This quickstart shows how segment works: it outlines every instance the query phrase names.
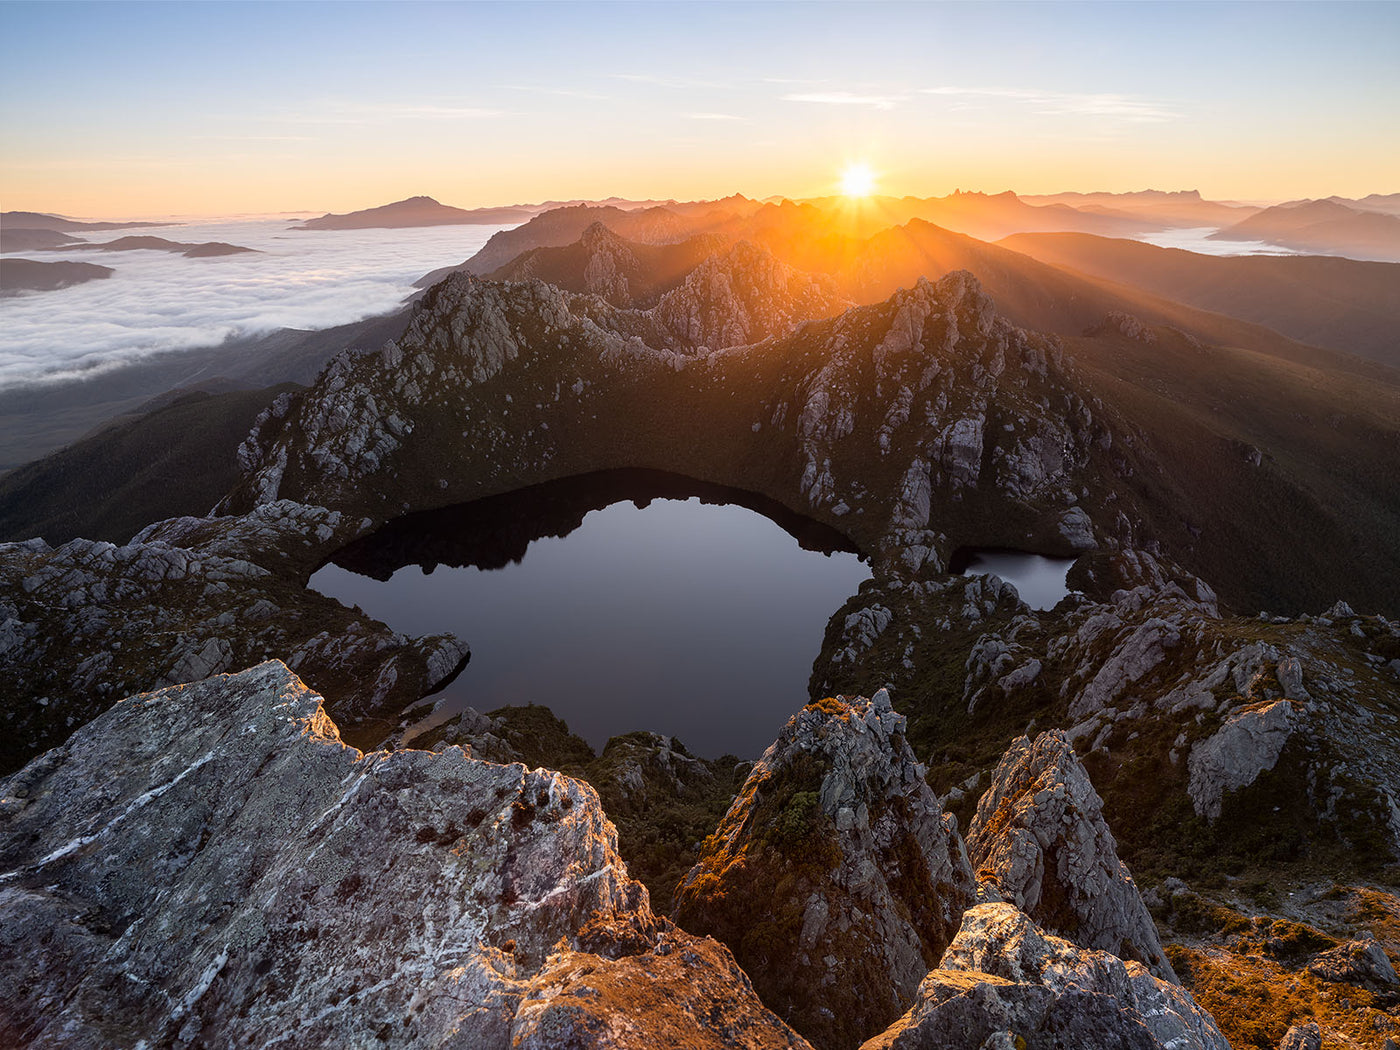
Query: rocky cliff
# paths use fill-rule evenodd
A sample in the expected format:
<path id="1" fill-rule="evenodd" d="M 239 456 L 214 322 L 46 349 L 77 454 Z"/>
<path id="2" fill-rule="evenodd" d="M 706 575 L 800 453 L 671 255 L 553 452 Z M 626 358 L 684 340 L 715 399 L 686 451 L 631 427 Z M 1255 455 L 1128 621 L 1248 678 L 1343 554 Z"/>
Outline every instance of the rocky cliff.
<path id="1" fill-rule="evenodd" d="M 976 815 L 968 831 L 967 849 L 978 874 L 993 881 L 998 894 L 1024 912 L 1042 928 L 1087 948 L 1104 950 L 1122 959 L 1142 962 L 1156 976 L 1175 984 L 1177 977 L 1163 953 L 1154 924 L 1125 865 L 1118 859 L 1115 840 L 1102 815 L 1102 802 L 1063 732 L 1040 733 L 1034 743 L 1024 736 L 1014 741 L 992 774 L 991 784 L 978 802 Z"/>
<path id="2" fill-rule="evenodd" d="M 871 699 L 823 700 L 798 712 L 755 766 L 736 799 L 677 892 L 677 921 L 687 929 L 710 933 L 729 945 L 754 980 L 763 1000 L 819 1047 L 847 1047 L 886 1026 L 909 1004 L 920 979 L 943 952 L 973 896 L 971 873 L 955 823 L 946 817 L 903 736 L 905 723 L 882 690 Z"/>
<path id="3" fill-rule="evenodd" d="M 474 760 L 460 749 L 364 753 L 343 744 L 317 697 L 278 661 L 242 673 L 128 698 L 0 785 L 0 968 L 9 991 L 0 1016 L 0 1037 L 7 1045 L 83 1047 L 305 1046 L 378 1044 L 405 1047 L 805 1047 L 805 1043 L 763 1008 L 725 949 L 652 917 L 645 889 L 629 878 L 596 795 L 587 785 L 552 772 Z"/>

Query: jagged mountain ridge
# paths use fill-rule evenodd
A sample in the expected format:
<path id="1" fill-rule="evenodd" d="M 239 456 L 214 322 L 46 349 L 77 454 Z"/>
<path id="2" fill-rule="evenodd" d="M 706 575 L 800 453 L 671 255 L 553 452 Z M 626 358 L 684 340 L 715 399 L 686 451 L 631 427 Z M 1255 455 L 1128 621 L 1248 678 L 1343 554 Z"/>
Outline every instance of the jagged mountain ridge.
<path id="1" fill-rule="evenodd" d="M 40 958 L 43 974 L 21 982 L 0 1019 L 0 1036 L 32 1046 L 105 1046 L 112 1039 L 155 1047 L 199 1046 L 214 1034 L 236 1045 L 281 1041 L 300 1047 L 356 1039 L 370 1029 L 383 1045 L 544 1048 L 669 1047 L 805 1048 L 809 1045 L 767 1010 L 725 948 L 657 919 L 616 851 L 614 832 L 590 787 L 551 771 L 477 760 L 459 748 L 365 754 L 342 745 L 319 700 L 279 662 L 127 700 L 0 785 L 0 901 L 7 948 L 41 933 L 39 956 L 0 951 L 0 971 Z M 962 922 L 907 1016 L 867 1045 L 985 1046 L 985 1031 L 1001 1029 L 1035 1047 L 1130 1045 L 1147 1050 L 1223 1047 L 1213 1023 L 1187 992 L 1111 956 L 1047 937 L 1011 905 L 970 907 L 970 877 L 956 831 L 901 748 L 899 719 L 884 696 L 841 705 L 829 754 L 853 743 L 864 760 L 835 766 L 820 790 L 833 806 L 852 801 L 896 767 L 895 797 L 920 789 L 941 865 L 961 866 L 961 887 L 940 881 L 917 906 L 947 908 L 940 925 Z M 902 824 L 871 811 L 877 835 L 850 838 L 851 876 L 899 879 L 909 851 L 881 852 L 880 838 Z M 844 1010 L 848 989 L 828 981 L 812 998 Z M 974 998 L 954 1007 L 952 1034 L 943 990 L 951 983 Z M 862 814 L 833 809 L 839 827 L 865 827 Z M 780 852 L 801 848 L 790 836 L 773 843 Z M 747 790 L 734 809 L 744 814 L 756 796 Z M 851 900 L 857 925 L 867 905 Z M 855 1046 L 849 1034 L 827 1046 Z M 772 775 L 760 765 L 751 782 Z"/>
<path id="2" fill-rule="evenodd" d="M 972 390 L 1008 415 L 1035 417 L 1042 399 L 1061 398 L 1073 409 L 1074 366 L 1057 359 L 1055 343 L 1017 330 L 994 316 L 990 304 L 964 276 L 932 286 L 926 283 L 877 306 L 863 308 L 761 344 L 696 355 L 668 353 L 605 327 L 619 312 L 598 300 L 574 303 L 561 294 L 533 284 L 505 292 L 458 278 L 424 301 L 417 325 L 403 341 L 414 356 L 393 358 L 405 345 L 360 359 L 348 354 L 326 372 L 316 389 L 299 399 L 288 399 L 264 424 L 282 425 L 275 440 L 250 444 L 246 463 L 271 481 L 284 450 L 296 485 L 315 485 L 317 496 L 330 496 L 350 510 L 367 505 L 375 514 L 348 513 L 332 520 L 327 513 L 268 502 L 246 517 L 168 522 L 155 527 L 138 542 L 157 543 L 195 553 L 217 549 L 254 524 L 281 523 L 285 554 L 268 562 L 290 595 L 317 560 L 373 526 L 376 519 L 400 513 L 405 502 L 445 499 L 432 488 L 442 477 L 400 477 L 383 506 L 362 492 L 368 479 L 380 480 L 380 465 L 397 457 L 403 439 L 418 434 L 418 448 L 432 450 L 434 441 L 452 436 L 451 429 L 431 429 L 466 405 L 472 425 L 491 425 L 496 413 L 529 412 L 529 402 L 520 396 L 532 381 L 541 393 L 549 389 L 550 376 L 528 378 L 526 386 L 501 384 L 519 379 L 515 371 L 560 366 L 548 359 L 553 351 L 570 370 L 570 379 L 605 386 L 585 399 L 588 407 L 603 408 L 679 387 L 703 409 L 706 395 L 719 403 L 756 377 L 772 381 L 765 389 L 777 392 L 755 419 L 750 404 L 711 413 L 722 447 L 708 452 L 717 460 L 726 452 L 750 447 L 753 421 L 796 445 L 779 453 L 780 463 L 765 465 L 766 448 L 733 469 L 749 471 L 750 488 L 765 487 L 869 542 L 872 536 L 885 542 L 874 544 L 879 580 L 886 593 L 929 599 L 948 595 L 949 581 L 941 573 L 958 528 L 986 527 L 985 508 L 968 508 L 985 495 L 1024 517 L 1002 524 L 1009 536 L 1028 521 L 1046 544 L 1072 549 L 1097 542 L 1112 547 L 1138 541 L 1139 523 L 1128 516 L 1105 524 L 1074 504 L 1098 511 L 1099 503 L 1077 495 L 1066 511 L 1063 495 L 1076 495 L 1068 480 L 1077 472 L 1114 462 L 1105 454 L 1139 439 L 1089 402 L 1071 414 L 1071 427 L 1041 435 L 1002 431 L 990 439 L 986 415 L 966 414 L 963 396 Z M 1108 700 L 1087 744 L 1096 767 L 1118 754 L 1131 761 L 1151 752 L 1131 745 L 1132 728 L 1153 706 L 1151 697 L 1109 695 L 1094 687 L 1103 668 L 1154 691 L 1160 691 L 1151 674 L 1132 675 L 1142 654 L 1152 654 L 1154 632 L 1162 651 L 1169 633 L 1152 621 L 1178 612 L 1204 620 L 1209 631 L 1219 630 L 1209 590 L 1198 581 L 1130 550 L 1101 564 L 1086 558 L 1084 584 L 1097 599 L 1075 607 L 1085 620 L 1074 633 L 1082 646 L 1073 659 L 1079 678 L 1036 656 L 1034 627 L 1022 623 L 1011 636 L 998 639 L 1012 652 L 1013 662 L 992 674 L 999 656 L 984 646 L 986 678 L 1009 696 L 1028 681 L 1025 674 L 1002 686 L 1007 675 L 1039 661 L 1046 678 L 1072 692 L 1063 699 L 1072 704 L 1095 698 Z M 909 662 L 913 672 L 927 657 L 890 648 L 895 639 L 910 636 L 914 626 L 932 635 L 955 610 L 959 619 L 976 624 L 1005 605 L 1020 612 L 1013 593 L 989 580 L 976 585 L 972 594 L 959 589 L 954 610 L 932 602 L 935 611 L 903 606 L 834 617 L 832 623 L 867 645 L 847 645 L 855 657 L 868 650 Z M 1341 652 L 1350 666 L 1363 646 L 1380 660 L 1366 671 L 1379 686 L 1370 718 L 1383 733 L 1395 701 L 1384 689 L 1385 647 L 1395 632 L 1378 618 L 1349 618 L 1338 613 L 1346 628 L 1322 625 L 1307 664 L 1332 660 Z M 59 605 L 68 593 L 101 607 L 130 601 L 125 608 L 138 613 L 151 598 L 128 592 L 130 555 L 107 557 L 100 551 L 82 570 L 93 578 L 76 581 L 53 577 L 51 597 Z M 249 594 L 236 578 L 212 580 L 229 588 L 203 589 L 193 603 L 207 617 L 193 641 L 239 638 L 240 626 L 217 618 L 240 604 Z M 1247 661 L 1226 661 L 1223 677 L 1212 684 L 1214 672 L 1188 674 L 1184 685 L 1204 681 L 1207 692 L 1244 674 L 1243 692 L 1259 677 L 1258 698 L 1247 694 L 1242 708 L 1274 702 L 1265 653 L 1256 667 Z M 428 378 L 413 373 L 423 362 L 441 366 L 454 385 L 436 388 L 437 400 L 429 407 L 445 416 L 396 413 L 418 402 L 394 385 Z M 84 639 L 60 624 L 39 624 L 28 637 L 73 638 L 73 661 L 111 639 L 96 629 Z M 626 434 L 632 450 L 704 467 L 707 460 L 697 453 L 637 442 L 639 437 L 651 442 L 644 416 L 639 429 Z M 1214 780 L 1223 804 L 1231 796 L 1246 797 L 1251 784 L 1237 781 L 1228 763 Z M 1190 749 L 1209 744 L 1227 724 L 1238 711 L 1228 705 L 1215 711 L 1223 720 L 1196 722 L 1204 730 Z M 1353 676 L 1327 674 L 1337 685 L 1317 684 L 1330 707 L 1335 689 L 1345 701 L 1357 688 L 1357 672 L 1343 666 Z M 376 430 L 364 432 L 370 442 L 358 444 L 349 409 L 357 404 L 374 414 Z M 585 451 L 605 461 L 624 452 L 602 428 L 588 435 L 601 443 Z M 1240 620 L 1226 622 L 1224 628 L 1254 642 L 1274 628 Z M 557 464 L 527 457 L 505 465 L 516 472 L 516 485 L 528 470 L 556 469 Z M 23 640 L 28 621 L 6 612 L 7 638 Z M 932 460 L 915 469 L 902 455 L 905 441 Z M 1325 798 L 1304 797 L 1301 803 L 1329 821 Z M 1044 455 L 1055 451 L 1056 441 L 1073 449 L 1067 465 Z M 171 638 L 151 638 L 143 657 L 158 654 Z M 897 462 L 880 467 L 883 433 Z M 567 334 L 570 344 L 553 347 L 538 335 Z M 1124 461 L 1136 469 L 1152 458 L 1136 450 Z M 4 654 L 13 668 L 25 654 L 10 644 Z M 267 536 L 248 535 L 249 549 L 265 549 Z M 996 710 L 991 693 L 976 703 L 980 711 Z M 47 552 L 5 550 L 6 557 L 26 558 Z M 1257 775 L 1273 774 L 1267 748 Z M 1299 680 L 1275 669 L 1280 688 Z M 70 583 L 102 586 L 83 593 L 67 589 Z M 1353 626 L 1361 632 L 1362 644 L 1344 641 Z M 1197 705 L 1209 701 L 1200 689 L 1187 690 Z M 93 664 L 97 684 L 109 684 L 104 669 Z M 1365 779 L 1385 789 L 1384 778 L 1366 770 Z M 1132 490 L 1117 472 L 1114 492 Z M 311 437 L 314 428 L 321 436 L 299 446 L 290 439 Z M 934 513 L 947 533 L 917 525 L 934 525 Z M 686 381 L 698 378 L 697 392 L 685 391 Z M 477 465 L 467 463 L 460 477 L 466 480 Z M 1030 659 L 1015 663 L 1018 644 Z M 908 393 L 910 417 L 899 418 Z M 1105 802 L 1112 808 L 1116 793 L 1105 790 Z M 25 587 L 16 581 L 6 592 L 18 594 Z M 1206 634 L 1202 652 L 1218 642 Z M 1120 740 L 1109 721 L 1123 723 Z M 406 683 L 396 695 L 400 698 L 415 687 Z M 429 456 L 417 469 L 443 460 Z M 1142 714 L 1133 714 L 1139 700 L 1146 700 Z M 1357 826 L 1385 828 L 1382 820 Z M 1231 820 L 1223 805 L 1218 821 Z M 1050 616 L 1051 631 L 1064 627 Z M 565 385 L 553 389 L 563 400 Z M 508 437 L 511 428 L 503 425 L 499 432 Z M 560 442 L 580 436 L 566 432 Z M 1092 620 L 1095 629 L 1079 632 Z M 871 672 L 887 670 L 869 663 Z M 1303 773 L 1312 760 L 1304 756 Z M 1344 646 L 1359 646 L 1355 655 Z M 1113 648 L 1101 647 L 1111 637 Z M 1099 447 L 1107 435 L 1109 448 Z M 965 614 L 970 605 L 977 617 Z M 322 644 L 334 645 L 333 635 Z"/>

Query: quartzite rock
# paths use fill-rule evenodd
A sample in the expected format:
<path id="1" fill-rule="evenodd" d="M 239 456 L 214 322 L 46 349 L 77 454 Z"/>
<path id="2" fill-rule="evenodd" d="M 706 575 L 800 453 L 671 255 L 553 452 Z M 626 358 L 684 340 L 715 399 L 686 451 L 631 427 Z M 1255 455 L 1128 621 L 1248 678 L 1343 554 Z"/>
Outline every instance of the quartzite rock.
<path id="1" fill-rule="evenodd" d="M 1033 743 L 1024 736 L 1013 742 L 995 770 L 991 784 L 979 802 L 967 838 L 967 850 L 975 868 L 994 877 L 1002 898 L 1015 904 L 1041 926 L 1080 945 L 1143 963 L 1158 977 L 1171 981 L 1178 980 L 1162 949 L 1155 925 L 1126 866 L 1117 855 L 1115 840 L 1102 815 L 1102 802 L 1063 731 L 1041 733 Z"/>
<path id="2" fill-rule="evenodd" d="M 1197 1006 L 1188 991 L 1152 976 L 1139 963 L 1125 962 L 1105 952 L 1087 950 L 1042 932 L 1026 915 L 1007 903 L 977 905 L 964 915 L 962 927 L 940 963 L 922 982 L 913 1008 L 885 1032 L 864 1044 L 862 1050 L 978 1050 L 985 1047 L 1016 1047 L 1025 1050 L 1229 1050 L 1229 1045 L 1208 1013 Z"/>
<path id="3" fill-rule="evenodd" d="M 126 695 L 208 676 L 278 656 L 331 698 L 332 709 L 354 741 L 376 744 L 391 731 L 400 708 L 449 681 L 468 656 L 465 644 L 448 634 L 414 640 L 308 589 L 297 576 L 308 546 L 334 542 L 339 515 L 282 501 L 240 518 L 174 519 L 149 528 L 127 545 L 76 539 L 53 550 L 41 541 L 0 545 L 0 592 L 9 596 L 0 606 L 0 710 L 6 730 L 0 736 L 0 771 L 14 769 Z"/>
<path id="4" fill-rule="evenodd" d="M 1309 972 L 1328 981 L 1361 985 L 1377 991 L 1393 991 L 1400 982 L 1400 978 L 1382 946 L 1369 934 L 1319 954 L 1308 965 Z"/>
<path id="5" fill-rule="evenodd" d="M 801 709 L 765 753 L 677 893 L 677 919 L 686 929 L 711 933 L 727 943 L 753 979 L 765 1002 L 820 1047 L 847 1048 L 890 1023 L 908 1006 L 920 980 L 948 944 L 973 896 L 971 873 L 953 819 L 944 814 L 904 736 L 905 718 L 895 713 L 883 689 L 872 698 L 827 699 Z"/>
<path id="6" fill-rule="evenodd" d="M 804 1043 L 760 1005 L 723 947 L 683 934 L 651 915 L 645 889 L 629 878 L 594 790 L 561 774 L 472 760 L 461 750 L 362 753 L 341 743 L 317 696 L 275 660 L 242 673 L 129 698 L 0 785 L 0 978 L 7 990 L 0 1042 L 37 1047 L 356 1046 L 367 1043 L 404 1047 L 617 1046 L 804 1047 Z M 658 988 L 678 996 L 659 1008 Z"/>

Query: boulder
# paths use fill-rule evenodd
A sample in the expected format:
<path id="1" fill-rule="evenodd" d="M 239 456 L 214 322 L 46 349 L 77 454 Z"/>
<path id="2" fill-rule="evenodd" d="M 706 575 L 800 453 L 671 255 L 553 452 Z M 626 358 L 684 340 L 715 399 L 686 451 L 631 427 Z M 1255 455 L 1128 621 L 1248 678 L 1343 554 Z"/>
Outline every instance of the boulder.
<path id="1" fill-rule="evenodd" d="M 965 912 L 962 926 L 939 965 L 921 983 L 915 1005 L 889 1029 L 864 1044 L 861 1050 L 979 1050 L 1004 1047 L 1038 1050 L 1228 1050 L 1229 1045 L 1210 1016 L 1180 986 L 1155 978 L 1139 963 L 1125 962 L 1106 952 L 1087 950 L 1042 931 L 1029 917 L 1008 903 L 979 904 Z"/>
<path id="2" fill-rule="evenodd" d="M 1003 899 L 1013 903 L 1041 926 L 1086 948 L 1107 951 L 1118 957 L 1143 963 L 1158 977 L 1172 982 L 1178 980 L 1162 949 L 1154 923 L 1125 864 L 1118 858 L 1115 840 L 1102 815 L 1102 802 L 1064 733 L 1058 730 L 1042 733 L 1032 742 L 1024 736 L 1013 742 L 993 773 L 991 784 L 979 802 L 967 839 L 968 853 L 980 877 L 993 878 Z"/>
<path id="3" fill-rule="evenodd" d="M 1320 1028 L 1316 1022 L 1310 1022 L 1304 1025 L 1297 1025 L 1290 1027 L 1278 1045 L 1278 1050 L 1321 1050 L 1322 1044 Z"/>
<path id="4" fill-rule="evenodd" d="M 1377 991 L 1385 990 L 1392 991 L 1400 984 L 1400 978 L 1383 948 L 1368 931 L 1363 937 L 1345 943 L 1317 955 L 1308 965 L 1308 971 L 1326 981 L 1361 985 Z"/>
<path id="5" fill-rule="evenodd" d="M 1253 704 L 1234 712 L 1214 735 L 1195 744 L 1188 757 L 1189 780 L 1188 789 L 1196 814 L 1213 821 L 1219 817 L 1226 793 L 1251 785 L 1260 774 L 1273 768 L 1297 725 L 1302 705 L 1290 699 Z"/>

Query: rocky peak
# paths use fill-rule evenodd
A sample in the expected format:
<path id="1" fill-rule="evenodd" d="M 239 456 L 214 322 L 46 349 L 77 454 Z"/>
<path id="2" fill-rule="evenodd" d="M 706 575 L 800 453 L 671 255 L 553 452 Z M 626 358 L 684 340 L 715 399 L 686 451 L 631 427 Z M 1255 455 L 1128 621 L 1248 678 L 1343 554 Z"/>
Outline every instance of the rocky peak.
<path id="1" fill-rule="evenodd" d="M 983 1050 L 1108 1050 L 1228 1050 L 1229 1045 L 1210 1016 L 1179 986 L 1154 977 L 1137 963 L 1123 961 L 1106 952 L 1089 950 L 1045 933 L 1027 916 L 1006 902 L 974 906 L 965 913 L 960 930 L 940 963 L 921 983 L 914 1007 L 894 1025 L 864 1045 L 863 1050 L 943 1050 L 948 1047 L 979 1047 Z"/>
<path id="2" fill-rule="evenodd" d="M 1063 731 L 1048 731 L 1031 740 L 1024 736 L 1014 741 L 998 765 L 969 830 L 966 847 L 979 876 L 994 882 L 1001 898 L 1015 904 L 1040 925 L 1087 948 L 1105 950 L 1118 957 L 1143 962 L 1157 976 L 1174 982 L 1177 978 L 1160 945 L 1156 927 L 1125 864 L 1118 858 L 1115 840 L 1104 819 L 1101 800 Z"/>
<path id="3" fill-rule="evenodd" d="M 773 336 L 786 334 L 802 322 L 831 316 L 852 305 L 839 292 L 831 279 L 802 272 L 782 263 L 764 248 L 742 240 L 723 253 L 711 257 L 692 270 L 679 287 L 663 295 L 649 314 L 671 337 L 690 347 L 714 349 L 751 344 Z"/>
<path id="4" fill-rule="evenodd" d="M 904 736 L 905 718 L 895 712 L 882 689 L 871 698 L 835 698 L 808 705 L 793 717 L 755 767 L 737 798 L 677 892 L 677 920 L 687 929 L 712 933 L 731 947 L 766 1003 L 821 1048 L 849 1047 L 882 1028 L 907 1007 L 921 978 L 947 945 L 973 895 L 971 873 L 953 819 L 945 814 Z"/>
<path id="5" fill-rule="evenodd" d="M 397 1047 L 617 1046 L 623 1029 L 652 1046 L 681 1030 L 680 1046 L 806 1046 L 761 1006 L 722 947 L 686 936 L 650 914 L 645 890 L 630 878 L 616 851 L 615 834 L 590 786 L 553 772 L 475 761 L 459 749 L 362 753 L 343 744 L 317 697 L 275 660 L 247 671 L 126 699 L 0 785 L 0 972 L 8 989 L 0 1041 L 42 1047 L 249 1045 L 359 1045 L 368 1036 Z M 655 984 L 670 988 L 677 999 L 656 1003 Z"/>

